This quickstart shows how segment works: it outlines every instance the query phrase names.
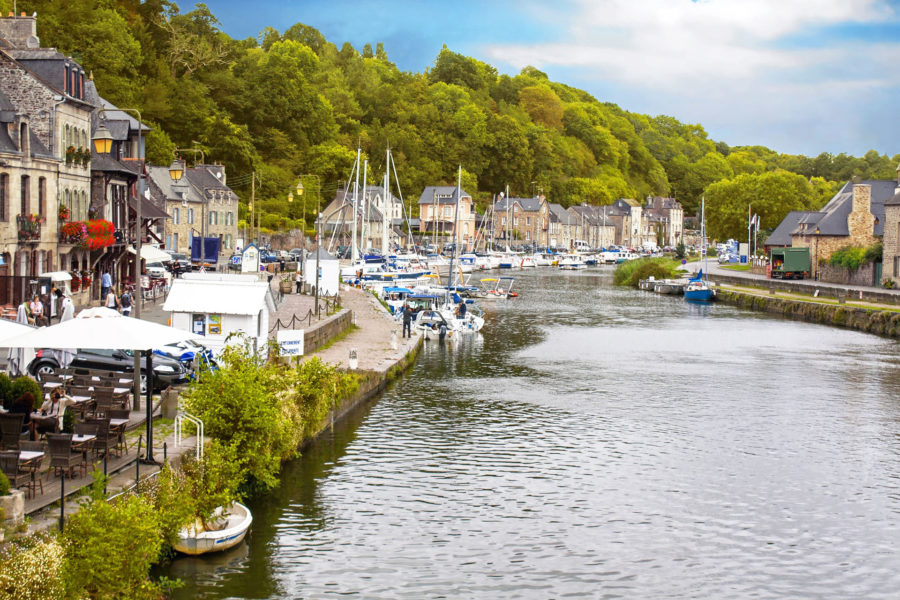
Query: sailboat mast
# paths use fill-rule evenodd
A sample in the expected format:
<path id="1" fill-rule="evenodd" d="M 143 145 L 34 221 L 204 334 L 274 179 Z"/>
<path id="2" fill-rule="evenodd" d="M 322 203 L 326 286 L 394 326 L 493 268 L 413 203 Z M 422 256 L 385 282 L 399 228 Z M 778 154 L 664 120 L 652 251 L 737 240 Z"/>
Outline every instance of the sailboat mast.
<path id="1" fill-rule="evenodd" d="M 361 219 L 365 219 L 362 222 L 362 231 L 360 241 L 362 247 L 361 251 L 365 251 L 367 244 L 367 237 L 369 234 L 369 220 L 367 194 L 367 166 L 368 160 L 366 159 L 363 164 L 363 180 L 361 200 L 362 205 L 361 206 L 362 212 Z"/>
<path id="2" fill-rule="evenodd" d="M 454 275 L 453 270 L 453 264 L 456 253 L 456 248 L 459 239 L 458 230 L 458 217 L 461 188 L 461 164 L 458 168 L 458 183 L 456 192 L 454 217 L 453 226 L 453 232 L 452 249 L 449 267 L 448 281 L 447 300 L 449 302 L 450 289 L 453 284 Z"/>
<path id="3" fill-rule="evenodd" d="M 389 175 L 388 168 L 390 160 L 390 148 L 386 149 L 386 159 L 384 181 L 382 209 L 382 243 L 381 245 L 382 255 L 386 258 L 388 254 L 388 228 L 392 222 L 392 204 L 389 200 L 390 196 L 389 189 Z"/>
<path id="4" fill-rule="evenodd" d="M 509 249 L 509 243 L 511 226 L 512 218 L 510 214 L 510 206 L 509 187 L 507 183 L 506 187 L 505 206 L 505 211 L 507 219 L 507 224 L 505 238 L 506 236 L 506 240 L 507 252 Z"/>
<path id="5" fill-rule="evenodd" d="M 356 162 L 355 164 L 356 174 L 354 186 L 353 209 L 353 218 L 351 240 L 351 261 L 355 261 L 358 257 L 357 236 L 358 204 L 359 174 L 359 166 L 361 150 L 358 146 Z"/>

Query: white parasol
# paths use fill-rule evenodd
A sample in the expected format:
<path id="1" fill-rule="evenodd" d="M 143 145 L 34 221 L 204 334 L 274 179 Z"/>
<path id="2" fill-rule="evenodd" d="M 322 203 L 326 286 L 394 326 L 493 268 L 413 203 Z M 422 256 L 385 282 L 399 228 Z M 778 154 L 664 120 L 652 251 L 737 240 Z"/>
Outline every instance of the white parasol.
<path id="1" fill-rule="evenodd" d="M 18 347 L 8 344 L 7 340 L 19 337 L 20 335 L 28 333 L 35 329 L 28 324 L 27 316 L 24 303 L 18 306 L 16 322 L 3 321 L 3 324 L 0 328 L 0 340 L 3 346 L 9 348 L 7 370 L 8 374 L 12 377 L 17 377 L 25 374 L 25 370 L 27 366 L 34 358 L 35 354 L 34 350 L 30 348 Z"/>
<path id="2" fill-rule="evenodd" d="M 74 359 L 75 355 L 75 349 L 58 349 L 53 352 L 60 367 L 65 368 L 69 366 Z M 69 294 L 66 294 L 63 300 L 61 308 L 61 314 L 59 322 L 62 323 L 74 318 L 74 304 Z"/>

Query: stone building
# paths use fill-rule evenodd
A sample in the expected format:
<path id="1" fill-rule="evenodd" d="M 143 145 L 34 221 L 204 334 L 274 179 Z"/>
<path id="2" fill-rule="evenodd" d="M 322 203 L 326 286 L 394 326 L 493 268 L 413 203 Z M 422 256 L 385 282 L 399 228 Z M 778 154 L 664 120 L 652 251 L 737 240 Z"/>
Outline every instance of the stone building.
<path id="1" fill-rule="evenodd" d="M 185 169 L 180 181 L 172 181 L 168 166 L 147 166 L 149 193 L 152 202 L 158 206 L 163 206 L 168 218 L 165 222 L 164 240 L 166 249 L 190 255 L 192 238 L 215 237 L 220 240 L 220 261 L 233 253 L 238 235 L 237 221 L 238 209 L 238 197 L 227 185 L 225 166 L 217 164 L 200 164 Z"/>
<path id="2" fill-rule="evenodd" d="M 371 248 L 388 251 L 394 245 L 402 243 L 402 227 L 404 220 L 404 208 L 402 202 L 390 192 L 385 193 L 384 188 L 377 186 L 367 186 L 364 195 L 360 192 L 358 212 L 361 218 L 357 222 L 357 238 L 360 250 Z M 350 245 L 353 225 L 353 194 L 339 190 L 334 198 L 322 212 L 322 231 L 326 239 L 336 239 L 340 245 Z M 387 249 L 382 248 L 385 218 L 384 213 L 388 214 L 387 227 Z"/>
<path id="3" fill-rule="evenodd" d="M 797 227 L 791 232 L 791 247 L 810 247 L 812 276 L 819 276 L 819 263 L 829 258 L 833 252 L 846 246 L 866 247 L 875 243 L 883 235 L 885 214 L 884 209 L 885 202 L 893 198 L 896 186 L 894 181 L 867 180 L 858 182 L 849 182 L 819 211 L 806 212 L 799 216 Z"/>
<path id="4" fill-rule="evenodd" d="M 548 234 L 550 247 L 568 250 L 573 249 L 575 240 L 578 239 L 577 234 L 578 221 L 575 216 L 570 213 L 559 204 L 549 203 L 549 229 Z"/>
<path id="5" fill-rule="evenodd" d="M 494 238 L 505 244 L 511 245 L 524 243 L 529 244 L 547 245 L 550 220 L 549 213 L 549 205 L 545 197 L 541 196 L 532 198 L 500 197 L 494 202 L 490 225 L 494 233 Z"/>
<path id="6" fill-rule="evenodd" d="M 900 284 L 900 164 L 897 168 L 897 179 L 893 197 L 884 202 L 883 249 L 883 264 L 882 281 L 891 280 L 896 284 Z"/>
<path id="7" fill-rule="evenodd" d="M 657 246 L 673 247 L 683 240 L 684 230 L 684 217 L 683 208 L 675 198 L 649 196 L 643 212 L 647 219 L 647 230 L 644 242 Z"/>
<path id="8" fill-rule="evenodd" d="M 66 252 L 59 256 L 59 215 L 63 206 L 69 214 L 69 219 L 82 220 L 87 217 L 91 190 L 90 158 L 90 117 L 93 107 L 85 97 L 85 73 L 79 64 L 52 48 L 42 48 L 36 33 L 36 17 L 23 16 L 0 18 L 0 258 L 0 275 L 32 277 L 42 272 L 90 268 L 89 256 L 86 251 Z M 9 302 L 12 298 L 6 293 L 0 302 Z"/>
<path id="9" fill-rule="evenodd" d="M 462 189 L 459 195 L 459 207 L 456 211 L 457 197 L 457 188 L 453 186 L 427 186 L 423 191 L 418 201 L 419 211 L 419 232 L 427 238 L 430 233 L 433 241 L 449 243 L 455 240 L 464 249 L 469 249 L 474 243 L 476 237 L 475 226 L 475 210 L 472 196 Z"/>

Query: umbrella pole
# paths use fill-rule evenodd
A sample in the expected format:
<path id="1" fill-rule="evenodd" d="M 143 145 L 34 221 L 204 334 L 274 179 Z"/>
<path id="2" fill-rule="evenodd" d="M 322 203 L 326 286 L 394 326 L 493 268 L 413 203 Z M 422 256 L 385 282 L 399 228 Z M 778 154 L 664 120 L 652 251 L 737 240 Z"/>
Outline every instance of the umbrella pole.
<path id="1" fill-rule="evenodd" d="M 153 432 L 152 411 L 153 370 L 152 369 L 152 351 L 146 351 L 146 377 L 147 381 L 146 402 L 146 423 L 147 451 L 145 460 L 145 464 L 156 464 L 152 450 L 152 436 Z"/>

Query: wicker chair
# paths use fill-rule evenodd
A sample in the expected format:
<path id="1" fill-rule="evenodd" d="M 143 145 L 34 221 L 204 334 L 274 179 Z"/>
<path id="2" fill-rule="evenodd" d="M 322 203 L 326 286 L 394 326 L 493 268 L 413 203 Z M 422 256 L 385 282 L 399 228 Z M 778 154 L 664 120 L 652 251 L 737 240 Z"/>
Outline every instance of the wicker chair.
<path id="1" fill-rule="evenodd" d="M 25 415 L 18 413 L 4 413 L 0 415 L 0 448 L 13 451 L 17 451 L 21 440 L 22 440 Z"/>
<path id="2" fill-rule="evenodd" d="M 29 471 L 21 469 L 19 458 L 20 451 L 0 451 L 0 469 L 9 481 L 11 488 L 18 488 L 24 485 L 29 493 L 33 488 L 32 475 Z"/>
<path id="3" fill-rule="evenodd" d="M 51 473 L 66 473 L 71 478 L 73 468 L 83 469 L 82 458 L 79 454 L 73 454 L 72 447 L 72 434 L 48 434 L 47 439 L 50 455 L 50 463 L 48 473 L 48 480 Z"/>
<path id="4" fill-rule="evenodd" d="M 95 404 L 94 409 L 94 418 L 110 418 L 109 412 L 113 407 L 115 403 L 115 400 L 113 396 L 112 388 L 94 387 L 94 400 Z"/>
<path id="5" fill-rule="evenodd" d="M 123 426 L 117 428 L 118 448 L 120 450 L 124 450 L 125 454 L 128 454 L 128 446 L 125 437 L 125 431 L 127 423 Z M 109 412 L 109 419 L 130 419 L 131 410 L 126 409 L 111 409 Z"/>
<path id="6" fill-rule="evenodd" d="M 110 431 L 109 422 L 109 418 L 105 419 L 94 419 L 88 420 L 88 423 L 93 423 L 97 425 L 97 438 L 94 444 L 94 448 L 96 456 L 107 455 L 111 451 L 115 452 L 118 457 L 118 437 L 114 431 Z"/>
<path id="7" fill-rule="evenodd" d="M 42 481 L 38 474 L 41 467 L 41 462 L 29 462 L 20 466 L 20 469 L 26 472 L 32 473 L 32 480 L 34 483 L 34 491 L 36 494 L 36 486 L 39 484 L 42 496 L 44 493 Z M 39 441 L 22 441 L 20 444 L 20 451 L 29 451 L 46 452 L 43 443 Z"/>

